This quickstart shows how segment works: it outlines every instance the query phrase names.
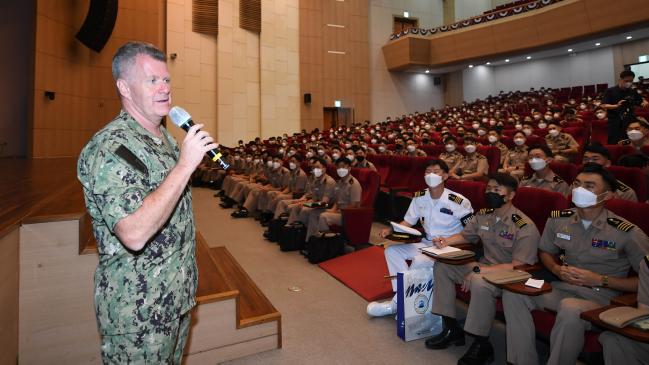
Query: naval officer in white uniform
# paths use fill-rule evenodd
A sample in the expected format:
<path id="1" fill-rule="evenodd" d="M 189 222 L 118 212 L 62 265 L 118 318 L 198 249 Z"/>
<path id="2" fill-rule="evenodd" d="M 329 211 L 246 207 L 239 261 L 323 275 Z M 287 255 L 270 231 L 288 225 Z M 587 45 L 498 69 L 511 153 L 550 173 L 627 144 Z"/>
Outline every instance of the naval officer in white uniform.
<path id="1" fill-rule="evenodd" d="M 399 272 L 404 272 L 410 269 L 430 267 L 434 266 L 434 261 L 419 251 L 420 248 L 432 246 L 432 239 L 449 237 L 462 231 L 465 224 L 469 221 L 473 214 L 471 203 L 462 195 L 445 188 L 444 183 L 448 178 L 449 169 L 445 162 L 435 159 L 430 161 L 425 171 L 425 181 L 429 188 L 416 193 L 401 224 L 413 228 L 419 221 L 425 230 L 425 237 L 418 243 L 392 245 L 385 250 L 385 256 L 390 276 L 395 276 Z M 397 310 L 396 294 L 392 300 L 381 303 L 372 301 L 367 308 L 367 314 L 375 317 L 395 314 Z M 381 232 L 381 236 L 385 237 L 392 232 L 388 227 Z M 393 292 L 397 290 L 396 277 L 392 282 Z M 411 260 L 411 266 L 407 264 L 406 260 Z"/>

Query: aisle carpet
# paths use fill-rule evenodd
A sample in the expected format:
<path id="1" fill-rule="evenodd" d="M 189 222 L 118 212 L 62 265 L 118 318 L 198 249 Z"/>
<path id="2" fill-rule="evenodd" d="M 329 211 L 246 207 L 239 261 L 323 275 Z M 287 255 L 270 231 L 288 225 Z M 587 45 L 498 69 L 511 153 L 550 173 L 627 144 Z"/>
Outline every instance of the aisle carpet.
<path id="1" fill-rule="evenodd" d="M 389 298 L 393 296 L 390 280 L 384 277 L 389 273 L 386 265 L 383 248 L 375 246 L 372 247 L 364 249 L 329 260 L 320 264 L 321 268 L 351 289 L 367 301 L 372 301 Z"/>

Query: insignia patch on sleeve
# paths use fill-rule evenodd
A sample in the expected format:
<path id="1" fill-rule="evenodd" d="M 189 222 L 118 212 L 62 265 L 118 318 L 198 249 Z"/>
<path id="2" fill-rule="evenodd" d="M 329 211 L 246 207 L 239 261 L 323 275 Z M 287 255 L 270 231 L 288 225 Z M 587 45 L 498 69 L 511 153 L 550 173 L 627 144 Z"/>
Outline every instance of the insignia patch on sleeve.
<path id="1" fill-rule="evenodd" d="M 474 214 L 472 213 L 470 213 L 461 218 L 461 222 L 463 226 L 466 226 L 470 220 L 474 217 Z"/>
<path id="2" fill-rule="evenodd" d="M 449 200 L 454 202 L 458 204 L 461 204 L 463 202 L 463 198 L 460 197 L 454 194 L 448 194 L 448 198 Z"/>
<path id="3" fill-rule="evenodd" d="M 123 145 L 120 145 L 114 153 L 121 158 L 126 162 L 132 167 L 137 170 L 145 174 L 148 174 L 148 168 L 136 155 Z"/>
<path id="4" fill-rule="evenodd" d="M 555 210 L 550 213 L 550 217 L 553 218 L 562 218 L 569 217 L 575 214 L 575 212 L 569 209 L 565 209 L 567 210 Z"/>
<path id="5" fill-rule="evenodd" d="M 426 191 L 427 190 L 420 190 L 422 191 L 418 191 L 414 193 L 414 197 L 420 197 L 425 195 Z"/>
<path id="6" fill-rule="evenodd" d="M 496 210 L 492 208 L 483 208 L 477 213 L 480 215 L 484 215 L 493 213 Z"/>

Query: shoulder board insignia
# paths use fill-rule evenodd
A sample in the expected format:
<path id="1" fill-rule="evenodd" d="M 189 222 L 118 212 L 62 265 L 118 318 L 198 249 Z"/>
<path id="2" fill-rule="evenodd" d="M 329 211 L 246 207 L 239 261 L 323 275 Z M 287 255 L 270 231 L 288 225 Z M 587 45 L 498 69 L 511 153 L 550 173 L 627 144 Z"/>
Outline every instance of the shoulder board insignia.
<path id="1" fill-rule="evenodd" d="M 628 232 L 634 228 L 636 227 L 632 224 L 623 220 L 616 218 L 608 218 L 607 221 L 608 224 L 624 232 Z"/>
<path id="2" fill-rule="evenodd" d="M 354 183 L 354 179 L 350 179 L 349 182 L 350 185 L 353 185 Z"/>
<path id="3" fill-rule="evenodd" d="M 458 204 L 461 204 L 463 202 L 463 198 L 460 197 L 454 194 L 448 194 L 448 198 L 449 200 L 454 202 Z"/>
<path id="4" fill-rule="evenodd" d="M 420 190 L 422 191 L 418 191 L 414 193 L 414 197 L 420 197 L 425 195 L 426 191 L 427 190 Z"/>
<path id="5" fill-rule="evenodd" d="M 114 153 L 121 158 L 126 162 L 133 168 L 145 174 L 148 174 L 148 169 L 146 165 L 132 152 L 128 148 L 121 144 Z"/>
<path id="6" fill-rule="evenodd" d="M 532 175 L 526 175 L 525 177 L 524 175 L 521 181 L 523 181 L 528 180 L 532 178 Z"/>
<path id="7" fill-rule="evenodd" d="M 493 213 L 496 210 L 492 208 L 483 208 L 477 213 L 480 215 L 484 215 Z"/>
<path id="8" fill-rule="evenodd" d="M 569 209 L 565 209 L 567 210 L 555 210 L 551 212 L 550 217 L 553 218 L 561 218 L 570 217 L 575 214 L 575 212 Z"/>
<path id="9" fill-rule="evenodd" d="M 520 228 L 521 228 L 527 225 L 528 223 L 526 220 L 519 215 L 517 214 L 512 214 L 512 221 Z"/>
<path id="10" fill-rule="evenodd" d="M 555 175 L 553 179 L 554 182 L 564 182 L 564 181 L 560 176 L 556 175 Z"/>
<path id="11" fill-rule="evenodd" d="M 626 192 L 630 190 L 630 187 L 622 182 L 623 181 L 617 180 L 618 184 L 617 190 L 619 190 L 623 192 Z"/>
<path id="12" fill-rule="evenodd" d="M 631 140 L 629 139 L 625 139 L 623 140 L 622 140 L 618 143 L 622 145 L 627 145 L 631 144 Z"/>

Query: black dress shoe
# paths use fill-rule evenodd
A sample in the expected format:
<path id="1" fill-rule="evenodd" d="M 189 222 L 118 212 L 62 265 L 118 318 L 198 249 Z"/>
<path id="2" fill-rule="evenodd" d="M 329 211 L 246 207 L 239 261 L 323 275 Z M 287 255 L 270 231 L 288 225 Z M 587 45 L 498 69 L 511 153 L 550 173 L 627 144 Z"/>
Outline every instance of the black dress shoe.
<path id="1" fill-rule="evenodd" d="M 235 218 L 244 218 L 248 217 L 248 211 L 244 209 L 240 209 L 232 213 L 231 216 Z"/>
<path id="2" fill-rule="evenodd" d="M 441 333 L 426 340 L 424 345 L 429 349 L 445 349 L 451 344 L 458 346 L 465 346 L 465 339 L 464 332 L 461 328 L 457 327 L 452 327 L 450 328 L 444 328 Z"/>
<path id="3" fill-rule="evenodd" d="M 470 348 L 458 362 L 458 365 L 481 365 L 488 364 L 494 361 L 494 352 L 493 347 L 489 341 L 474 341 Z"/>
<path id="4" fill-rule="evenodd" d="M 218 205 L 221 207 L 227 209 L 232 208 L 233 204 L 231 201 L 224 201 Z"/>

